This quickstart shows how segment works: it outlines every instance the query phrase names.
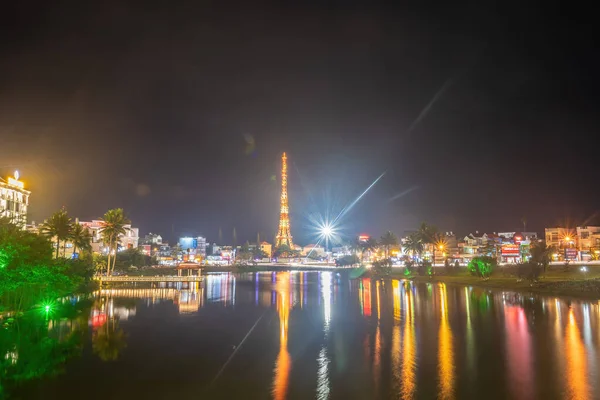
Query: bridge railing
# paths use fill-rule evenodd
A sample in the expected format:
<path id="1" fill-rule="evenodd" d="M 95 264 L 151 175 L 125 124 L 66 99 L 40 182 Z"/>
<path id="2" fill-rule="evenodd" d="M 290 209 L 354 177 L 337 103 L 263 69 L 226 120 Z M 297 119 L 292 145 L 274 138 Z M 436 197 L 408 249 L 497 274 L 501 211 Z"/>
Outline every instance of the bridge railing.
<path id="1" fill-rule="evenodd" d="M 109 276 L 95 277 L 96 280 L 100 280 L 106 282 L 189 282 L 200 281 L 204 278 L 201 276 L 194 275 L 192 276 Z"/>

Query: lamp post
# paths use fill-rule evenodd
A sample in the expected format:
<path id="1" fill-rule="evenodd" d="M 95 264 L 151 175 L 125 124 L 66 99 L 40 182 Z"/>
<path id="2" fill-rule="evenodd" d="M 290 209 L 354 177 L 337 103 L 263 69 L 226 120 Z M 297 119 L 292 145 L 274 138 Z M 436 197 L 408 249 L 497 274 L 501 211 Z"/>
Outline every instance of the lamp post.
<path id="1" fill-rule="evenodd" d="M 328 255 L 329 240 L 333 233 L 333 230 L 331 226 L 327 224 L 325 224 L 321 229 L 321 234 L 325 239 L 326 244 L 325 245 L 325 251 L 327 259 L 327 263 L 329 263 L 329 253 Z"/>

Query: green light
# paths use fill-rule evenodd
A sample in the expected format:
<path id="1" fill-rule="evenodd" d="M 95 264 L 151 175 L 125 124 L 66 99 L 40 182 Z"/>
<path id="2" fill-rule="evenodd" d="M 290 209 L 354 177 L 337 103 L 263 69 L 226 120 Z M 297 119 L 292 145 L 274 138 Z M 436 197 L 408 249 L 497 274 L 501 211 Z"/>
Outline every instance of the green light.
<path id="1" fill-rule="evenodd" d="M 51 307 L 49 306 L 51 305 L 46 305 L 45 307 L 45 311 L 48 312 L 49 312 Z"/>

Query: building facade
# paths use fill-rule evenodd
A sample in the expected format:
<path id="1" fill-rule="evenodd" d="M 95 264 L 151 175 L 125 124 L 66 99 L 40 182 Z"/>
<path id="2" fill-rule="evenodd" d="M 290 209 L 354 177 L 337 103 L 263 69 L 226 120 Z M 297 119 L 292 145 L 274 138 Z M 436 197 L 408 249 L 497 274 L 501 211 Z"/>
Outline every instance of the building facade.
<path id="1" fill-rule="evenodd" d="M 27 215 L 29 204 L 29 197 L 31 192 L 25 189 L 24 182 L 20 181 L 18 171 L 15 171 L 14 177 L 9 177 L 5 180 L 0 177 L 0 217 L 8 218 L 10 221 L 19 226 L 24 227 L 27 221 Z"/>
<path id="2" fill-rule="evenodd" d="M 80 225 L 88 228 L 92 236 L 92 251 L 98 253 L 105 254 L 109 251 L 107 245 L 103 242 L 101 233 L 102 221 L 100 220 L 93 220 L 88 222 L 84 221 L 78 221 Z M 139 229 L 131 226 L 132 225 L 125 225 L 126 233 L 119 236 L 118 251 L 121 251 L 127 249 L 138 248 L 139 244 Z"/>

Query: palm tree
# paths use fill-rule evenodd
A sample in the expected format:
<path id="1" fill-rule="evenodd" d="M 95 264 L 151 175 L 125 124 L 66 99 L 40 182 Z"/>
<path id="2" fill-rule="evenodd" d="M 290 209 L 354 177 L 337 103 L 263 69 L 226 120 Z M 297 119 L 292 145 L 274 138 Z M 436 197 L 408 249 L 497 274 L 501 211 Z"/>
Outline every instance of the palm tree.
<path id="1" fill-rule="evenodd" d="M 429 225 L 425 222 L 422 222 L 420 227 L 417 233 L 419 234 L 420 240 L 423 245 L 428 244 L 433 245 L 433 251 L 432 258 L 434 258 L 435 248 L 435 244 L 438 239 L 438 230 L 435 226 Z M 432 259 L 432 263 L 434 263 L 434 259 Z"/>
<path id="2" fill-rule="evenodd" d="M 394 246 L 398 244 L 398 240 L 395 234 L 390 231 L 387 231 L 380 239 L 380 244 L 385 247 L 386 255 L 386 259 L 389 258 L 389 251 L 391 246 Z"/>
<path id="3" fill-rule="evenodd" d="M 365 252 L 375 250 L 377 247 L 377 242 L 376 240 L 372 238 L 368 238 L 367 240 L 361 240 L 361 239 L 357 237 L 352 247 L 356 251 L 360 251 L 360 262 L 362 266 L 365 256 Z"/>
<path id="4" fill-rule="evenodd" d="M 70 236 L 70 240 L 73 244 L 73 253 L 76 253 L 78 249 L 85 251 L 91 251 L 91 243 L 92 237 L 90 232 L 88 228 L 81 225 L 76 221 L 72 228 Z"/>
<path id="5" fill-rule="evenodd" d="M 417 232 L 413 233 L 407 237 L 403 245 L 403 250 L 405 254 L 411 254 L 414 260 L 415 255 L 420 257 L 422 253 L 424 248 L 423 243 L 421 239 L 421 235 Z"/>
<path id="6" fill-rule="evenodd" d="M 102 361 L 113 361 L 117 360 L 122 350 L 127 347 L 125 332 L 120 328 L 114 318 L 108 318 L 104 325 L 97 330 L 92 336 L 92 350 Z"/>
<path id="7" fill-rule="evenodd" d="M 60 257 L 59 256 L 60 242 L 66 243 L 66 241 L 70 238 L 72 227 L 72 221 L 64 208 L 56 212 L 40 226 L 40 233 L 45 236 L 51 239 L 56 238 L 57 245 L 56 252 L 56 258 Z"/>
<path id="8" fill-rule="evenodd" d="M 113 209 L 107 211 L 102 218 L 100 230 L 104 243 L 108 244 L 108 249 L 107 276 L 110 275 L 111 267 L 111 257 L 113 250 L 114 252 L 112 267 L 114 268 L 116 260 L 116 254 L 120 236 L 126 234 L 128 229 L 124 226 L 130 224 L 130 221 L 124 215 L 123 209 L 119 208 Z"/>

